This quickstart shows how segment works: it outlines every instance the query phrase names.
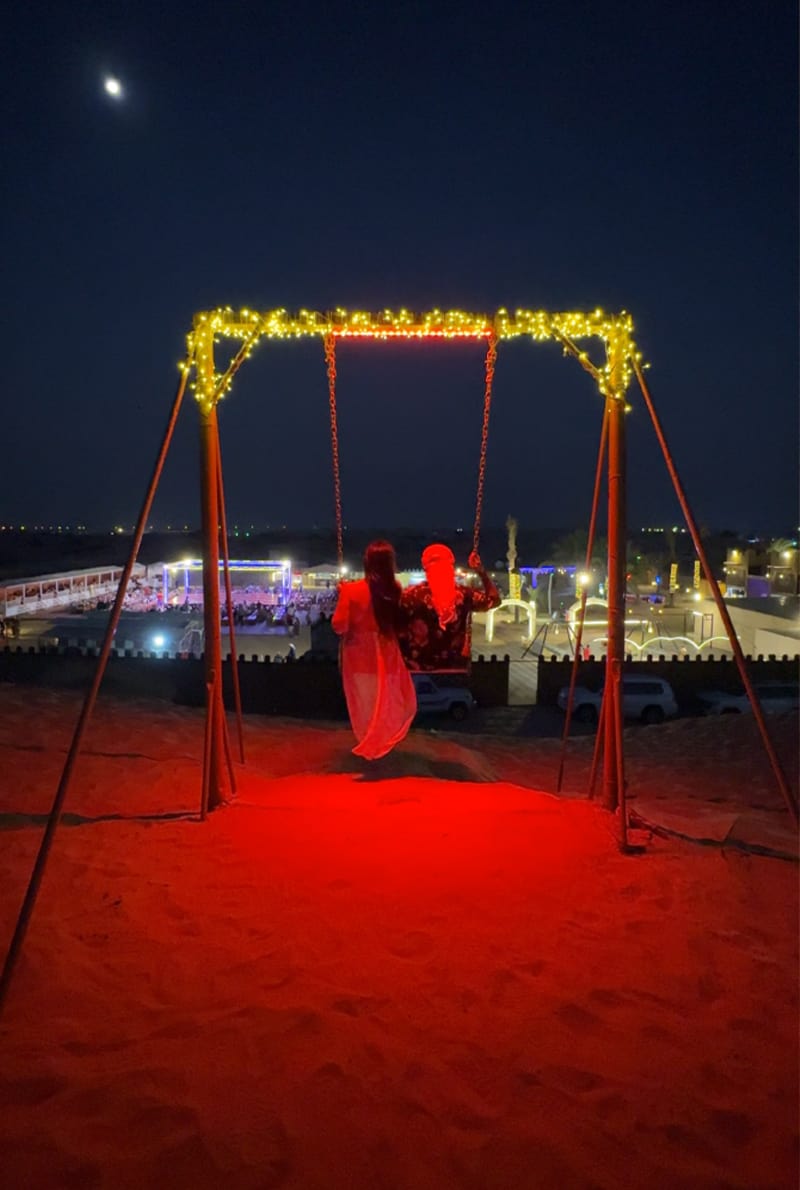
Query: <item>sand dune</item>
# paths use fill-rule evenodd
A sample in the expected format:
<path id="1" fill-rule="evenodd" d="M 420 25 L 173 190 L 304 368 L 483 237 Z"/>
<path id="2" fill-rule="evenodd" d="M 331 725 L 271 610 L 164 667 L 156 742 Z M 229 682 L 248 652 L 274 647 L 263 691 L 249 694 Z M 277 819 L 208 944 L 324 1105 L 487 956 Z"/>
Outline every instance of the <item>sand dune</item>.
<path id="1" fill-rule="evenodd" d="M 748 723 L 687 721 L 628 734 L 628 775 L 636 809 L 666 833 L 637 832 L 644 854 L 620 856 L 613 818 L 583 798 L 593 741 L 575 740 L 567 767 L 567 797 L 552 797 L 558 743 L 416 732 L 378 769 L 352 758 L 347 728 L 251 718 L 246 722 L 247 766 L 239 769 L 236 802 L 198 823 L 202 715 L 166 705 L 100 701 L 80 762 L 0 1028 L 0 1182 L 11 1187 L 226 1188 L 506 1190 L 519 1187 L 781 1188 L 797 1185 L 797 865 L 750 848 L 753 836 L 768 829 L 790 855 L 793 833 Z M 80 704 L 71 695 L 0 689 L 0 824 L 3 828 L 0 936 L 8 942 Z M 753 821 L 725 846 L 693 844 L 677 837 L 683 825 Z M 796 762 L 796 725 L 782 719 L 775 734 L 787 768 Z"/>

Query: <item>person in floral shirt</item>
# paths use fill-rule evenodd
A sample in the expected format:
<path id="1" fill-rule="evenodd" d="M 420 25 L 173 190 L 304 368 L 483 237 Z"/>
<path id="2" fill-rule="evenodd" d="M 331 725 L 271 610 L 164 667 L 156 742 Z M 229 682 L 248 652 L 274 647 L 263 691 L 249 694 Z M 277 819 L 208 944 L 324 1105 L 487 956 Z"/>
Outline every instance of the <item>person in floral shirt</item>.
<path id="1" fill-rule="evenodd" d="M 436 543 L 427 547 L 421 556 L 427 581 L 405 589 L 401 601 L 401 616 L 398 638 L 407 669 L 414 671 L 463 671 L 468 668 L 471 654 L 471 616 L 473 611 L 488 611 L 501 603 L 500 593 L 482 565 L 479 555 L 474 550 L 469 556 L 469 566 L 479 574 L 483 584 L 483 590 L 456 584 L 454 555 L 447 545 Z"/>

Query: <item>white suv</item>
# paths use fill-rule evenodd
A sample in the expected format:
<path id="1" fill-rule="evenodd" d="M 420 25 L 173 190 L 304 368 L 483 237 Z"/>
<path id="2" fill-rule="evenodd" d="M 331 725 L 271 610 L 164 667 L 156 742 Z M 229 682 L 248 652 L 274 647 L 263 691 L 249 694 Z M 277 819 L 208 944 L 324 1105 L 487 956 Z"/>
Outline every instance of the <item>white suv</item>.
<path id="1" fill-rule="evenodd" d="M 800 685 L 796 682 L 767 681 L 753 686 L 763 713 L 796 710 L 800 705 Z M 733 693 L 718 691 L 698 692 L 698 698 L 704 705 L 705 714 L 724 714 L 750 712 L 752 708 L 746 692 Z"/>
<path id="2" fill-rule="evenodd" d="M 415 672 L 412 676 L 417 697 L 418 712 L 426 714 L 435 713 L 447 714 L 456 721 L 463 721 L 475 705 L 475 701 L 470 691 L 462 687 L 439 686 L 429 675 Z"/>
<path id="3" fill-rule="evenodd" d="M 655 724 L 663 722 L 665 718 L 677 716 L 678 708 L 672 688 L 666 680 L 656 677 L 624 674 L 622 679 L 623 713 L 626 718 L 636 719 L 645 724 Z M 603 696 L 603 688 L 598 693 L 576 685 L 573 701 L 573 715 L 577 722 L 597 723 Z M 559 690 L 557 706 L 566 711 L 569 690 L 567 686 Z"/>

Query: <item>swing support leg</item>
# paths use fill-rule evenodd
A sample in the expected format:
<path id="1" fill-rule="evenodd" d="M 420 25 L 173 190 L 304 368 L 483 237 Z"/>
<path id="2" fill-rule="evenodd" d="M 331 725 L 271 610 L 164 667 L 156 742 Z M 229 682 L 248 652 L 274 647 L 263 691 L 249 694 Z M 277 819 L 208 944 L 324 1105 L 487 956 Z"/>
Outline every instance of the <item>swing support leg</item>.
<path id="1" fill-rule="evenodd" d="M 658 439 L 678 499 L 698 557 L 729 640 L 742 683 L 750 701 L 757 727 L 779 791 L 795 826 L 800 822 L 797 802 L 790 788 L 769 734 L 766 722 L 748 672 L 744 655 L 727 607 L 724 601 L 717 581 L 710 567 L 698 527 L 689 505 L 640 364 L 634 357 L 633 363 L 634 371 Z"/>
<path id="2" fill-rule="evenodd" d="M 220 534 L 222 546 L 230 649 L 231 671 L 237 726 L 240 762 L 244 765 L 245 761 L 242 720 L 242 709 L 234 619 L 234 614 L 230 574 L 230 565 L 222 468 L 221 447 L 219 433 L 217 433 L 217 468 Z M 235 783 L 232 768 L 229 761 L 229 766 L 232 788 L 235 793 Z M 226 725 L 226 752 L 230 755 L 230 749 Z"/>
<path id="3" fill-rule="evenodd" d="M 204 653 L 206 685 L 213 688 L 207 713 L 211 720 L 211 734 L 208 757 L 206 808 L 211 811 L 225 801 L 227 792 L 223 732 L 225 728 L 220 676 L 222 672 L 221 647 L 221 618 L 219 572 L 218 429 L 215 403 L 200 405 L 202 529 L 203 539 L 203 584 L 205 640 Z M 207 355 L 198 353 L 198 372 L 210 362 Z"/>
<path id="4" fill-rule="evenodd" d="M 588 799 L 593 801 L 595 794 L 596 782 L 598 769 L 601 756 L 608 702 L 608 686 L 606 685 L 601 703 L 596 732 L 590 775 L 588 791 Z"/>
<path id="5" fill-rule="evenodd" d="M 66 797 L 70 786 L 74 768 L 96 701 L 121 613 L 129 581 L 143 537 L 182 403 L 192 362 L 188 361 L 181 368 L 181 377 L 165 431 L 138 519 L 129 555 L 118 586 L 114 604 L 109 618 L 92 682 L 86 695 L 67 755 L 56 792 L 0 978 L 0 1013 L 5 1001 L 16 964 L 22 948 Z"/>
<path id="6" fill-rule="evenodd" d="M 570 675 L 570 683 L 562 737 L 556 788 L 559 793 L 562 788 L 563 776 L 570 729 L 578 667 L 580 662 L 587 594 L 587 586 L 583 585 L 581 592 L 578 626 Z M 605 458 L 607 434 L 607 418 L 604 410 L 596 469 L 591 513 L 585 562 L 586 573 L 590 571 L 593 551 L 603 465 Z"/>
<path id="7" fill-rule="evenodd" d="M 625 504 L 625 403 L 622 397 L 611 395 L 606 397 L 606 414 L 608 429 L 608 614 L 606 670 L 606 684 L 619 684 L 619 700 L 611 712 L 605 715 L 602 789 L 601 802 L 606 809 L 616 812 L 620 800 L 619 777 L 623 745 L 622 718 L 622 672 L 624 660 L 624 608 L 626 543 Z"/>

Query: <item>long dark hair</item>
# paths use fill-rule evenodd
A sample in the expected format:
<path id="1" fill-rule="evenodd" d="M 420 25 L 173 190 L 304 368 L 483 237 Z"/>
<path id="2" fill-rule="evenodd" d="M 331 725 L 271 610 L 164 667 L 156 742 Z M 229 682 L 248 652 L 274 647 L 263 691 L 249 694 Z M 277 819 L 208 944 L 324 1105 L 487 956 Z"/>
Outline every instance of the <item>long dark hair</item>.
<path id="1" fill-rule="evenodd" d="M 364 568 L 365 578 L 369 588 L 372 606 L 379 632 L 386 636 L 394 634 L 396 630 L 401 596 L 401 588 L 395 577 L 395 554 L 393 546 L 385 540 L 375 540 L 368 545 L 364 554 Z"/>

